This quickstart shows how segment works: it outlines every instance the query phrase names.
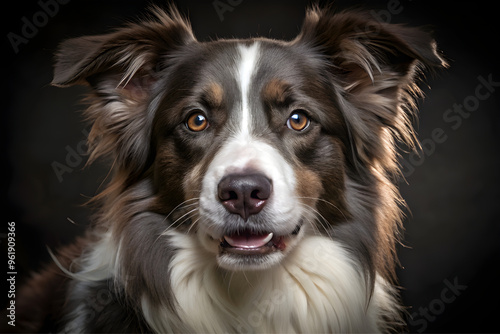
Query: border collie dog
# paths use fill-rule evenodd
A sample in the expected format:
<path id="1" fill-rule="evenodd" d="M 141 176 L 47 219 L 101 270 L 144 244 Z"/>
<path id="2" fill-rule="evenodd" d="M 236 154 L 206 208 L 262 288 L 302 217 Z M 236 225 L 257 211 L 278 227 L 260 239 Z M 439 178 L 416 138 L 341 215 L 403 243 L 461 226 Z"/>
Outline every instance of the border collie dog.
<path id="1" fill-rule="evenodd" d="M 388 332 L 403 324 L 394 271 L 397 262 L 395 252 L 404 204 L 395 185 L 399 174 L 397 145 L 418 146 L 412 126 L 414 98 L 419 92 L 414 80 L 421 70 L 446 66 L 430 35 L 418 29 L 378 22 L 365 13 L 312 7 L 308 10 L 299 35 L 289 42 L 261 38 L 197 42 L 188 23 L 175 8 L 164 10 L 153 7 L 148 18 L 105 35 L 76 38 L 63 42 L 58 51 L 53 84 L 64 87 L 82 83 L 90 87 L 86 116 L 93 125 L 89 137 L 89 161 L 106 156 L 112 163 L 111 178 L 106 188 L 92 200 L 98 204 L 97 218 L 86 236 L 55 254 L 53 264 L 34 276 L 23 289 L 18 305 L 18 324 L 32 331 L 48 329 L 65 332 L 254 333 L 291 333 Z"/>

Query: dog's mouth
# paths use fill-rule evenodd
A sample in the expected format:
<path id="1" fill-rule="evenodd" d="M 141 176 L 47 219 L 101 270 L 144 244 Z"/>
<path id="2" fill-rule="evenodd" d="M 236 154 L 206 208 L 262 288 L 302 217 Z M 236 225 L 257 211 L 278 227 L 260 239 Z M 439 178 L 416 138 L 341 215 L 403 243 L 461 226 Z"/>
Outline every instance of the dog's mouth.
<path id="1" fill-rule="evenodd" d="M 237 231 L 237 232 L 227 235 L 221 238 L 219 248 L 221 253 L 244 255 L 250 256 L 255 255 L 264 255 L 280 251 L 284 251 L 287 247 L 289 239 L 296 235 L 300 232 L 301 226 L 299 223 L 292 233 L 287 235 L 277 235 L 272 232 L 254 232 L 250 230 Z"/>

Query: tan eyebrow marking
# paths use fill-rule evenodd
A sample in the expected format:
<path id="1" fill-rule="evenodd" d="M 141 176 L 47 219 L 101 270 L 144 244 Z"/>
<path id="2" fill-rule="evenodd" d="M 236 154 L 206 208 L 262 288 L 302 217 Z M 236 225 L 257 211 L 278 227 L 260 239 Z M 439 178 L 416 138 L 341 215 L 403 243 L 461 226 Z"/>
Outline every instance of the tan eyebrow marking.
<path id="1" fill-rule="evenodd" d="M 206 102 L 212 106 L 216 107 L 220 107 L 223 103 L 224 95 L 224 91 L 221 85 L 217 83 L 213 82 L 205 89 L 204 94 L 205 92 L 204 97 L 206 100 Z"/>
<path id="2" fill-rule="evenodd" d="M 285 81 L 278 79 L 272 79 L 263 87 L 262 91 L 262 95 L 265 101 L 273 103 L 282 104 L 286 101 L 289 96 L 289 85 Z"/>

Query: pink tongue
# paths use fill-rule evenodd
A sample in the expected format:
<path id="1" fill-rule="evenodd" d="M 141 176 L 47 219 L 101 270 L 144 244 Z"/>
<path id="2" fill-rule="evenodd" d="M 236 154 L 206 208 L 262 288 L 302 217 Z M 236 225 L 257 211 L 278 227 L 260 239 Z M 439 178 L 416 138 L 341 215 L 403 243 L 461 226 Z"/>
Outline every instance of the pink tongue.
<path id="1" fill-rule="evenodd" d="M 265 235 L 258 235 L 247 233 L 241 235 L 237 235 L 227 236 L 224 237 L 228 244 L 234 247 L 241 248 L 258 248 L 263 246 L 269 242 L 273 236 L 272 232 Z"/>

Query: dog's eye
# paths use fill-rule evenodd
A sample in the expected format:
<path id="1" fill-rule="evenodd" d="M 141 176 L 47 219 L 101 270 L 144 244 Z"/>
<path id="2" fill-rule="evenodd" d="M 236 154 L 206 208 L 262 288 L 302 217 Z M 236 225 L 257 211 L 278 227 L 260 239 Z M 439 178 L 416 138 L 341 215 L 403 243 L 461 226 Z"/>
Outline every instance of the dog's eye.
<path id="1" fill-rule="evenodd" d="M 194 132 L 199 132 L 205 130 L 208 126 L 208 121 L 206 117 L 202 111 L 198 110 L 197 110 L 193 112 L 192 112 L 186 121 L 186 125 L 188 129 Z"/>
<path id="2" fill-rule="evenodd" d="M 309 125 L 310 121 L 309 117 L 304 113 L 306 112 L 299 110 L 295 110 L 288 119 L 286 124 L 288 128 L 289 128 L 296 131 L 302 131 L 306 129 Z"/>

